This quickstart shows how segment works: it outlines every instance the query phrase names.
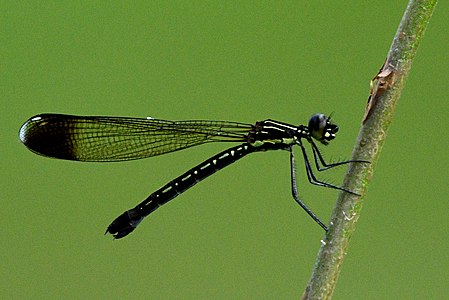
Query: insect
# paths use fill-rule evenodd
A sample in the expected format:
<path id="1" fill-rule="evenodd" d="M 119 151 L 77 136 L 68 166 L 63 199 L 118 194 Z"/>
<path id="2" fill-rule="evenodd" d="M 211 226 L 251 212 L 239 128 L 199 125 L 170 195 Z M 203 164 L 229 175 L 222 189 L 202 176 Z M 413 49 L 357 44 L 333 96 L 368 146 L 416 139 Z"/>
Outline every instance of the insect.
<path id="1" fill-rule="evenodd" d="M 118 239 L 126 236 L 134 230 L 143 219 L 162 205 L 173 199 L 200 181 L 251 153 L 273 150 L 287 150 L 290 154 L 292 195 L 295 200 L 315 222 L 327 231 L 327 227 L 299 198 L 296 181 L 295 162 L 293 146 L 299 146 L 303 155 L 307 177 L 312 184 L 344 191 L 353 194 L 358 195 L 348 189 L 318 180 L 315 175 L 304 144 L 304 140 L 310 145 L 316 169 L 322 171 L 344 164 L 366 162 L 361 160 L 352 160 L 333 163 L 326 163 L 315 142 L 315 140 L 326 146 L 335 137 L 339 127 L 332 123 L 330 118 L 318 112 L 312 116 L 307 125 L 297 126 L 269 119 L 252 124 L 224 121 L 206 121 L 202 120 L 174 121 L 146 118 L 87 116 L 79 116 L 59 114 L 40 114 L 29 119 L 21 127 L 19 137 L 23 144 L 35 153 L 49 157 L 68 160 L 107 162 L 140 159 L 159 155 L 207 143 L 218 142 L 238 142 L 239 144 L 215 155 L 177 177 L 150 195 L 135 207 L 123 213 L 110 224 L 106 231 Z"/>

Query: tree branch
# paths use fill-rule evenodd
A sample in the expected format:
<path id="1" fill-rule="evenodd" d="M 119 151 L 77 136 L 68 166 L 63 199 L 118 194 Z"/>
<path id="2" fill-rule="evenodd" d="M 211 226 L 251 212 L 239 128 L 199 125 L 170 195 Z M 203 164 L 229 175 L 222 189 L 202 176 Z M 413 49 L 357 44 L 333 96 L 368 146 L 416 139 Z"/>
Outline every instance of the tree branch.
<path id="1" fill-rule="evenodd" d="M 362 195 L 358 196 L 343 192 L 340 193 L 332 215 L 328 232 L 319 251 L 312 275 L 301 299 L 330 299 L 334 290 L 348 247 L 349 241 L 356 228 L 356 224 L 362 207 L 362 199 L 366 192 L 367 186 L 372 176 L 390 124 L 403 87 L 411 67 L 412 62 L 429 21 L 436 6 L 437 0 L 410 0 L 395 36 L 385 62 L 381 69 L 371 82 L 371 91 L 360 131 L 352 155 L 352 160 L 367 160 L 372 164 L 352 163 L 349 167 L 343 186 Z"/>

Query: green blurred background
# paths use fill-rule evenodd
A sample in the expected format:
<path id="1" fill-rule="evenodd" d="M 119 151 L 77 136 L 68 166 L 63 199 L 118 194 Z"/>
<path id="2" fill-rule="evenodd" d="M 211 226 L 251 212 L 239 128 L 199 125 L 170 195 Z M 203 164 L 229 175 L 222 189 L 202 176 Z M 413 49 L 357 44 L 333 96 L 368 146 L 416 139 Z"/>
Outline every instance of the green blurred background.
<path id="1" fill-rule="evenodd" d="M 127 238 L 117 241 L 102 235 L 107 225 L 118 215 L 137 204 L 153 191 L 184 171 L 230 145 L 207 145 L 146 160 L 118 163 L 80 163 L 48 159 L 31 154 L 18 140 L 18 131 L 22 123 L 35 114 L 49 112 L 89 115 L 113 115 L 175 119 L 217 119 L 249 122 L 270 118 L 303 125 L 314 112 L 333 113 L 341 130 L 337 139 L 323 150 L 327 158 L 336 160 L 350 157 L 369 91 L 369 82 L 382 64 L 408 1 L 386 1 L 340 1 L 329 3 L 293 2 L 157 1 L 125 3 L 36 1 L 32 4 L 5 0 L 1 6 L 1 74 L 2 128 L 0 290 L 4 298 L 220 298 L 296 299 L 301 294 L 310 276 L 323 232 L 294 202 L 290 195 L 288 154 L 283 152 L 254 154 L 216 174 L 151 215 Z M 428 28 L 415 60 L 368 192 L 356 233 L 353 237 L 334 299 L 440 299 L 446 297 L 449 285 L 447 91 L 448 5 L 441 1 Z M 327 222 L 338 192 L 313 186 L 306 182 L 302 162 L 298 159 L 301 197 Z M 345 168 L 319 175 L 338 184 L 344 176 Z"/>

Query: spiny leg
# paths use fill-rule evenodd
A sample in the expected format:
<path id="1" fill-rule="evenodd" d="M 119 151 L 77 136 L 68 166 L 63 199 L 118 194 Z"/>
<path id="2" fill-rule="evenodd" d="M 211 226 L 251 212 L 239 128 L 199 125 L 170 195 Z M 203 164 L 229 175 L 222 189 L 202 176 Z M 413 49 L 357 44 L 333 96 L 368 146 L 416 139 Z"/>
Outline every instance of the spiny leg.
<path id="1" fill-rule="evenodd" d="M 362 163 L 370 163 L 369 161 L 359 160 L 351 160 L 333 163 L 326 163 L 321 153 L 315 143 L 311 140 L 308 141 L 311 145 L 315 164 L 318 171 L 323 171 L 334 167 L 353 162 Z M 319 162 L 321 162 L 321 167 Z"/>
<path id="2" fill-rule="evenodd" d="M 303 145 L 300 141 L 297 141 L 297 143 L 301 148 L 303 155 L 306 171 L 307 176 L 310 183 L 319 186 L 341 190 L 349 193 L 351 194 L 358 195 L 360 195 L 356 193 L 342 187 L 337 186 L 326 182 L 321 181 L 316 178 L 314 174 L 310 163 L 304 146 Z"/>
<path id="3" fill-rule="evenodd" d="M 305 203 L 304 203 L 300 200 L 297 188 L 296 175 L 296 168 L 294 156 L 292 147 L 290 147 L 289 150 L 290 154 L 291 176 L 292 195 L 294 199 L 303 209 L 310 217 L 326 231 L 328 231 L 328 230 L 327 226 L 322 223 L 320 219 L 307 207 Z"/>

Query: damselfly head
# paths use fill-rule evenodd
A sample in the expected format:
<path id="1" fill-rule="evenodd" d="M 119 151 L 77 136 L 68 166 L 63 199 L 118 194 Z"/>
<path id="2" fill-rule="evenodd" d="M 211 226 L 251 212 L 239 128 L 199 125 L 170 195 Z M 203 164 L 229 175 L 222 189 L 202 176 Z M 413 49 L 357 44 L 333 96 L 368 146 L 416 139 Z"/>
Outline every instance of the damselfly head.
<path id="1" fill-rule="evenodd" d="M 331 122 L 331 118 L 324 115 L 324 114 L 319 113 L 312 116 L 309 121 L 308 126 L 309 131 L 312 137 L 320 142 L 326 146 L 330 140 L 334 139 L 336 134 L 338 131 L 338 126 Z"/>

